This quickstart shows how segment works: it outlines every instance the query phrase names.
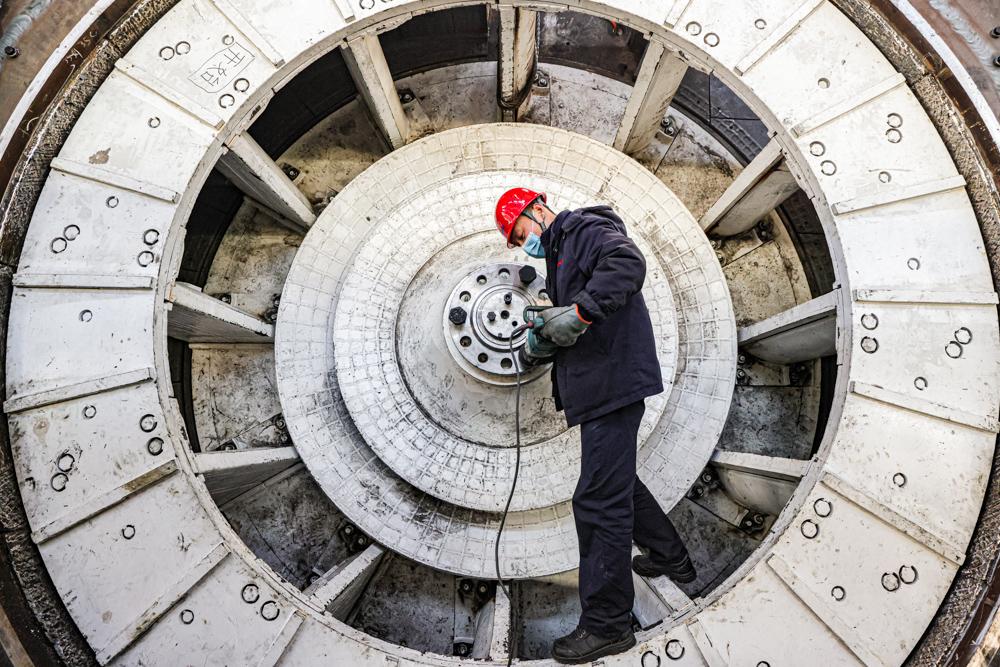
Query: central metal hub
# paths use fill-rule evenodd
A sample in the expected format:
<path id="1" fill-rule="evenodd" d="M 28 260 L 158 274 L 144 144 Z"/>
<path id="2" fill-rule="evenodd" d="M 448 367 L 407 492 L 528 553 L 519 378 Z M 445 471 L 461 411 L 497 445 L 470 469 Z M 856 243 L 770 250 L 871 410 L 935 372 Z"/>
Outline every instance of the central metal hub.
<path id="1" fill-rule="evenodd" d="M 514 333 L 524 322 L 524 309 L 529 306 L 551 306 L 544 288 L 545 278 L 531 265 L 504 263 L 485 266 L 466 275 L 453 290 L 445 305 L 443 316 L 443 324 L 450 351 L 461 367 L 481 380 L 506 384 L 517 374 L 510 352 L 512 342 L 515 352 L 526 340 L 527 332 Z M 540 370 L 536 369 L 530 374 L 537 375 Z"/>

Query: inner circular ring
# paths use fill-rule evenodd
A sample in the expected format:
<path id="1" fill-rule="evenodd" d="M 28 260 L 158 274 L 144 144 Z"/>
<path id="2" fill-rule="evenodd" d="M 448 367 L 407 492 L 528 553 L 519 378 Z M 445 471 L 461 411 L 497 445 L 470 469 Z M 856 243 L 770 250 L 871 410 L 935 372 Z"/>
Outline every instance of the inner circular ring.
<path id="1" fill-rule="evenodd" d="M 513 390 L 480 382 L 455 365 L 440 330 L 447 299 L 460 277 L 487 264 L 526 262 L 523 251 L 506 249 L 492 222 L 495 200 L 514 182 L 545 191 L 561 210 L 611 203 L 648 261 L 643 296 L 649 307 L 666 391 L 649 399 L 640 432 L 639 475 L 666 510 L 683 496 L 711 457 L 727 416 L 735 379 L 735 322 L 725 278 L 712 247 L 692 215 L 666 186 L 635 161 L 592 139 L 554 128 L 501 124 L 458 128 L 426 137 L 380 160 L 343 190 L 310 229 L 291 267 L 281 300 L 275 350 L 279 393 L 289 429 L 304 462 L 333 502 L 369 536 L 402 554 L 437 568 L 471 576 L 490 576 L 494 531 L 512 479 L 514 452 L 507 446 L 484 446 L 479 440 L 512 441 Z M 524 447 L 518 489 L 500 550 L 515 549 L 517 567 L 506 574 L 521 579 L 575 568 L 578 555 L 569 502 L 580 466 L 577 428 Z M 530 384 L 541 423 L 557 423 L 545 375 Z M 455 414 L 432 414 L 439 404 Z M 474 430 L 476 439 L 455 437 Z"/>

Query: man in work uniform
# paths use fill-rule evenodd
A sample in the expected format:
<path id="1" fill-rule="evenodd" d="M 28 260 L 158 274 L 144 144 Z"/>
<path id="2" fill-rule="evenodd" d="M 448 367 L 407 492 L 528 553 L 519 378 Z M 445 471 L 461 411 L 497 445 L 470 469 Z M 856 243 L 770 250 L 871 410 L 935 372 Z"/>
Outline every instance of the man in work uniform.
<path id="1" fill-rule="evenodd" d="M 644 256 L 627 234 L 624 224 L 608 205 L 554 213 L 546 205 L 546 195 L 522 187 L 507 191 L 496 204 L 496 222 L 509 247 L 521 246 L 529 256 L 546 259 L 546 289 L 554 306 L 541 313 L 542 326 L 531 331 L 520 355 L 523 364 L 553 363 L 552 384 L 557 409 L 564 411 L 568 426 L 581 425 L 581 475 L 572 501 L 580 551 L 579 587 L 582 614 L 576 631 L 554 641 L 553 658 L 563 663 L 582 663 L 627 650 L 636 644 L 630 621 L 634 595 L 631 568 L 643 576 L 667 575 L 681 584 L 693 581 L 697 574 L 675 528 L 636 474 L 637 433 L 645 409 L 644 399 L 664 391 L 651 321 L 641 292 L 646 270 Z M 632 541 L 649 550 L 649 555 L 631 558 Z"/>

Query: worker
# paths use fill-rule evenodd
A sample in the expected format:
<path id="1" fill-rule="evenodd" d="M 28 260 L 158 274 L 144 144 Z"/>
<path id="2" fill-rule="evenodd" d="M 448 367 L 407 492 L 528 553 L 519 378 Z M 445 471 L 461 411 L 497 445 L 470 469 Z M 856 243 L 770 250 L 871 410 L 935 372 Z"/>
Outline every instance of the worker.
<path id="1" fill-rule="evenodd" d="M 552 385 L 556 408 L 563 411 L 568 426 L 581 425 L 581 473 L 572 501 L 580 552 L 579 589 L 582 613 L 576 630 L 554 642 L 551 655 L 561 663 L 578 664 L 625 651 L 635 645 L 631 617 L 634 595 L 632 571 L 647 577 L 666 575 L 680 584 L 695 581 L 696 571 L 677 531 L 636 473 L 637 434 L 645 408 L 644 399 L 664 391 L 650 317 L 641 292 L 647 267 L 641 251 L 628 236 L 623 222 L 608 205 L 554 213 L 547 205 L 547 195 L 524 188 L 514 188 L 502 195 L 496 205 L 496 224 L 510 247 L 521 247 L 530 257 L 546 259 L 546 290 L 554 306 L 541 312 L 518 357 L 529 366 L 552 361 Z M 650 554 L 631 558 L 633 540 Z"/>

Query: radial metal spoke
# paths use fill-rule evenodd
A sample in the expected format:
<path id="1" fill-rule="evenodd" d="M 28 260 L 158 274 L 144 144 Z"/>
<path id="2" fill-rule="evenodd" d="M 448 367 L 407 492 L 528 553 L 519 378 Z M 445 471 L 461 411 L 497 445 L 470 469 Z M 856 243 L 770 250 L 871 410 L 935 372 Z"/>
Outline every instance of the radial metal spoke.
<path id="1" fill-rule="evenodd" d="M 626 107 L 613 145 L 617 149 L 631 155 L 647 147 L 655 136 L 688 68 L 687 64 L 658 40 L 650 39 L 638 73 L 635 85 Z"/>
<path id="2" fill-rule="evenodd" d="M 808 460 L 800 460 L 746 453 L 720 451 L 713 453 L 712 461 L 723 489 L 736 503 L 768 515 L 777 516 L 812 463 Z"/>
<path id="3" fill-rule="evenodd" d="M 470 657 L 474 659 L 487 659 L 503 662 L 509 657 L 510 651 L 514 650 L 512 616 L 512 604 L 501 586 L 497 586 L 495 597 L 481 608 L 475 617 L 475 635 L 472 652 Z"/>
<path id="4" fill-rule="evenodd" d="M 509 5 L 500 5 L 498 9 L 500 17 L 498 70 L 498 98 L 501 104 L 500 115 L 502 121 L 511 122 L 519 120 L 522 113 L 527 109 L 530 99 L 538 47 L 537 31 L 538 27 L 538 12 L 528 9 L 516 8 Z"/>
<path id="5" fill-rule="evenodd" d="M 267 153 L 247 134 L 243 133 L 232 138 L 225 147 L 225 151 L 218 163 L 219 170 L 247 196 L 289 222 L 294 229 L 303 233 L 315 222 L 316 217 L 308 200 Z"/>
<path id="6" fill-rule="evenodd" d="M 351 75 L 374 120 L 385 138 L 393 149 L 399 148 L 409 142 L 411 133 L 410 124 L 399 97 L 377 33 L 368 32 L 348 40 L 347 45 L 343 50 L 345 60 Z"/>
<path id="7" fill-rule="evenodd" d="M 687 611 L 693 609 L 693 602 L 690 597 L 679 588 L 672 580 L 665 576 L 646 578 L 633 573 L 634 586 L 636 595 L 633 610 L 633 614 L 644 629 L 652 626 L 664 619 L 672 616 L 677 617 L 685 615 Z M 633 545 L 632 550 L 632 556 L 642 555 L 642 551 L 638 547 Z"/>
<path id="8" fill-rule="evenodd" d="M 274 326 L 203 293 L 198 287 L 178 281 L 172 288 L 168 298 L 172 306 L 168 321 L 168 335 L 192 343 L 252 343 L 273 342 Z"/>
<path id="9" fill-rule="evenodd" d="M 324 608 L 336 618 L 344 620 L 354 607 L 369 582 L 374 575 L 386 552 L 385 548 L 373 543 L 363 551 L 334 567 L 310 585 L 304 592 L 318 606 Z"/>
<path id="10" fill-rule="evenodd" d="M 730 185 L 722 195 L 701 218 L 700 223 L 703 230 L 716 236 L 735 236 L 749 230 L 762 218 L 782 203 L 798 189 L 796 179 L 788 169 L 780 145 L 772 139 Z"/>
<path id="11" fill-rule="evenodd" d="M 839 292 L 835 290 L 762 321 L 739 329 L 738 342 L 741 349 L 762 360 L 774 363 L 789 364 L 836 354 L 837 332 L 836 310 Z"/>
<path id="12" fill-rule="evenodd" d="M 299 456 L 294 447 L 259 448 L 231 451 L 216 451 L 197 454 L 195 458 L 195 471 L 204 477 L 206 485 L 216 502 L 221 505 L 255 487 L 299 462 Z"/>

